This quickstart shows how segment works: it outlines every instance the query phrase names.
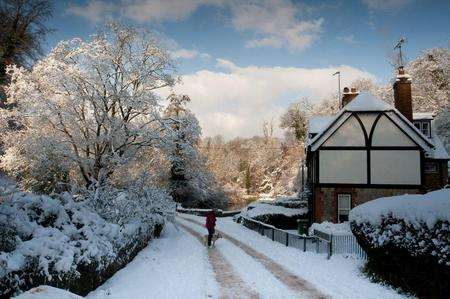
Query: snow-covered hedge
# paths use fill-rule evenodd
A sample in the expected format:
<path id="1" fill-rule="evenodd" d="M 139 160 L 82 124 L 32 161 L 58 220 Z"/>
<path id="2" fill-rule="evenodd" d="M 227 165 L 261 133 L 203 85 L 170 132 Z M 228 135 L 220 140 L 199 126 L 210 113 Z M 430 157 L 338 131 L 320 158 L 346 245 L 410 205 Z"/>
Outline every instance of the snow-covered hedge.
<path id="1" fill-rule="evenodd" d="M 281 229 L 293 229 L 297 228 L 297 219 L 304 217 L 307 214 L 308 210 L 307 208 L 289 208 L 271 203 L 258 201 L 250 204 L 241 212 L 242 216 L 246 217 L 269 224 Z"/>
<path id="2" fill-rule="evenodd" d="M 369 243 L 375 247 L 382 247 L 388 245 L 392 245 L 407 250 L 412 256 L 425 255 L 430 255 L 435 257 L 439 263 L 450 266 L 450 241 L 450 189 L 431 192 L 424 195 L 405 195 L 382 198 L 368 202 L 351 210 L 350 215 L 350 219 L 353 231 L 359 234 L 363 234 Z"/>
<path id="3" fill-rule="evenodd" d="M 71 195 L 67 194 L 62 195 L 55 199 L 44 195 L 37 195 L 21 192 L 15 192 L 1 198 L 0 207 L 0 237 L 8 241 L 8 246 L 0 246 L 0 295 L 6 296 L 22 290 L 44 283 L 66 288 L 82 294 L 89 291 L 132 259 L 137 252 L 146 245 L 152 236 L 159 233 L 164 221 L 164 214 L 152 212 L 143 217 L 130 217 L 124 221 L 108 221 L 102 217 L 85 201 L 75 201 Z M 111 208 L 126 212 L 129 204 L 124 197 L 117 199 L 123 206 L 111 203 Z M 149 210 L 144 208 L 144 212 Z"/>
<path id="4" fill-rule="evenodd" d="M 265 203 L 254 204 L 249 206 L 245 212 L 241 213 L 245 216 L 252 218 L 256 218 L 260 216 L 267 215 L 283 215 L 287 217 L 299 216 L 303 215 L 307 213 L 307 209 L 305 208 L 298 209 L 288 208 L 281 206 Z"/>
<path id="5" fill-rule="evenodd" d="M 420 297 L 441 298 L 450 297 L 450 291 L 447 286 L 450 279 L 450 190 L 440 190 L 421 195 L 405 195 L 382 198 L 368 202 L 353 209 L 350 213 L 351 228 L 359 243 L 368 255 L 367 272 L 395 286 L 413 292 Z"/>

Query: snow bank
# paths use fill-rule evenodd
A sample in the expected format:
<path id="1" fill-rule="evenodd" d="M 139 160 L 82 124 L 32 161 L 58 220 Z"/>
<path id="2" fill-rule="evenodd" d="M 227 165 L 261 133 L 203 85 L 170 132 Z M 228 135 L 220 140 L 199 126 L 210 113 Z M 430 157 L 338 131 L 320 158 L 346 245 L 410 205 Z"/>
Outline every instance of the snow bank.
<path id="1" fill-rule="evenodd" d="M 36 287 L 16 297 L 13 298 L 18 299 L 81 299 L 84 297 L 79 296 L 68 291 L 67 291 L 49 286 L 43 285 L 42 286 Z"/>
<path id="2" fill-rule="evenodd" d="M 450 266 L 450 190 L 443 189 L 422 195 L 405 195 L 382 198 L 368 202 L 351 210 L 350 217 L 352 232 L 363 244 L 366 250 L 381 248 L 397 248 L 406 251 L 411 257 L 422 257 L 433 258 L 440 264 Z"/>
<path id="3" fill-rule="evenodd" d="M 440 220 L 445 220 L 450 222 L 450 189 L 444 189 L 421 195 L 404 195 L 381 198 L 374 200 L 358 206 L 351 210 L 350 215 L 350 220 L 358 224 L 365 222 L 375 225 L 380 225 L 383 219 L 389 216 L 398 219 L 402 219 L 407 223 L 419 228 L 425 222 L 430 229 Z"/>
<path id="4" fill-rule="evenodd" d="M 38 195 L 22 192 L 15 192 L 4 196 L 0 204 L 0 264 L 0 295 L 16 293 L 41 283 L 47 283 L 60 286 L 71 285 L 77 285 L 76 281 L 87 271 L 88 275 L 97 275 L 97 279 L 92 281 L 100 282 L 102 278 L 102 273 L 107 273 L 111 266 L 118 267 L 133 257 L 139 249 L 146 244 L 151 237 L 157 225 L 162 225 L 164 220 L 155 207 L 153 211 L 143 205 L 142 209 L 147 215 L 141 215 L 138 210 L 132 214 L 125 213 L 131 207 L 135 209 L 134 205 L 142 202 L 138 201 L 134 204 L 129 203 L 123 198 L 117 200 L 123 206 L 115 206 L 113 201 L 109 203 L 113 210 L 119 210 L 123 213 L 122 222 L 111 222 L 100 216 L 88 202 L 82 201 L 76 202 L 70 194 L 63 194 L 55 198 L 44 195 Z M 111 219 L 115 218 L 117 213 L 111 213 Z M 5 246 L 5 240 L 9 243 Z"/>
<path id="5" fill-rule="evenodd" d="M 324 221 L 326 222 L 318 223 L 313 223 L 309 229 L 309 235 L 313 235 L 314 230 L 317 230 L 326 233 L 334 235 L 352 235 L 349 222 L 338 223 L 334 223 L 328 222 Z"/>
<path id="6" fill-rule="evenodd" d="M 253 218 L 265 215 L 283 215 L 287 217 L 299 216 L 307 213 L 307 208 L 293 209 L 266 203 L 254 203 L 247 208 L 247 210 L 242 212 L 242 215 L 248 217 Z"/>

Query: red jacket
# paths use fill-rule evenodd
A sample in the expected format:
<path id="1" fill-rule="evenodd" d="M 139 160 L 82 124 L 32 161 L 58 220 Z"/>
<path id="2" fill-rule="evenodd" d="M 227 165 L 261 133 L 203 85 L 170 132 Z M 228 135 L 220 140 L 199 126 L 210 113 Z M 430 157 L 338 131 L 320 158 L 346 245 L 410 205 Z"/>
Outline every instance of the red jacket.
<path id="1" fill-rule="evenodd" d="M 208 230 L 213 229 L 215 228 L 216 218 L 216 216 L 214 212 L 212 211 L 208 213 L 206 217 L 206 222 L 205 226 Z"/>

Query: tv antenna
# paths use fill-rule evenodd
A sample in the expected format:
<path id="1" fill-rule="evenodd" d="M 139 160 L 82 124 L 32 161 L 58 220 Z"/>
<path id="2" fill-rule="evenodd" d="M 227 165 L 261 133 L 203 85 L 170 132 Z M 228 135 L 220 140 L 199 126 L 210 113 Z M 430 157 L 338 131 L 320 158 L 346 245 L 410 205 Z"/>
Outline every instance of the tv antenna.
<path id="1" fill-rule="evenodd" d="M 394 48 L 394 50 L 398 49 L 399 51 L 399 67 L 403 67 L 403 60 L 402 47 L 405 42 L 406 42 L 406 38 L 402 37 L 401 37 L 397 43 Z"/>

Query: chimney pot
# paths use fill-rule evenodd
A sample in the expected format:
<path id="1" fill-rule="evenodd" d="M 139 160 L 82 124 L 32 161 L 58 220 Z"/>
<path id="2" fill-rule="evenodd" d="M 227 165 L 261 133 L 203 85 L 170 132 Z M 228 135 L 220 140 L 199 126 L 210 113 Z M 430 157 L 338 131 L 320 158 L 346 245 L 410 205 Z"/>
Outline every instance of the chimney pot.
<path id="1" fill-rule="evenodd" d="M 349 102 L 350 102 L 359 94 L 356 89 L 357 88 L 352 87 L 350 90 L 348 87 L 345 87 L 343 90 L 342 103 L 342 107 L 346 106 Z"/>

